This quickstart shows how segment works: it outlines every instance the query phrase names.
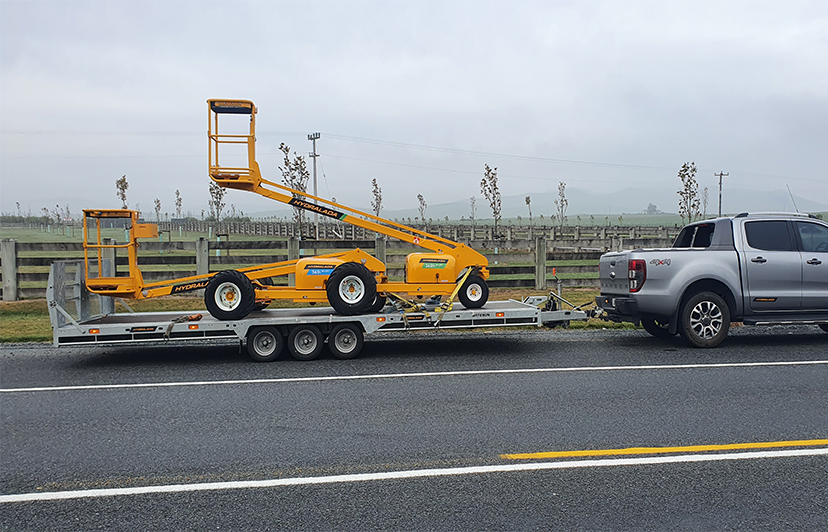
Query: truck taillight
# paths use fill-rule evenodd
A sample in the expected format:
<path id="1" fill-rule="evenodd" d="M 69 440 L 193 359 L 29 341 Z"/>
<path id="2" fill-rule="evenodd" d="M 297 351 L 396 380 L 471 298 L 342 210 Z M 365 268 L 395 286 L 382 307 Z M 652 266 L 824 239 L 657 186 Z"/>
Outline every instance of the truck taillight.
<path id="1" fill-rule="evenodd" d="M 631 293 L 638 292 L 642 287 L 646 280 L 646 261 L 639 259 L 629 260 L 629 269 L 628 273 L 629 281 L 629 290 Z"/>

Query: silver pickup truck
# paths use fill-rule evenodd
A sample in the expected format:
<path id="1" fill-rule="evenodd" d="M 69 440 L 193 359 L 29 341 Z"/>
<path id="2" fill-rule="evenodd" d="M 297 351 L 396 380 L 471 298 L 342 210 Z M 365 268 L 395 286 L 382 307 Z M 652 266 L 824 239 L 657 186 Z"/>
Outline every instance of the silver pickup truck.
<path id="1" fill-rule="evenodd" d="M 664 338 L 679 334 L 696 347 L 714 347 L 724 340 L 733 321 L 750 325 L 815 324 L 828 333 L 828 224 L 809 215 L 743 213 L 735 216 L 693 223 L 683 228 L 672 247 L 664 249 L 638 249 L 604 254 L 600 260 L 600 278 L 601 294 L 596 301 L 608 320 L 639 323 L 653 336 Z"/>

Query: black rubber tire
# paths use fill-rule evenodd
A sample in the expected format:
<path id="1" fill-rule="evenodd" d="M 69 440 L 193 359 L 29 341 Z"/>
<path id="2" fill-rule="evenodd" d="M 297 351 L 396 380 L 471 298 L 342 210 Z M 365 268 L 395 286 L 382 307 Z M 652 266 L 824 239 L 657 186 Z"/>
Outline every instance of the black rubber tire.
<path id="1" fill-rule="evenodd" d="M 204 297 L 206 308 L 212 316 L 219 320 L 237 320 L 246 317 L 253 309 L 255 302 L 255 291 L 251 282 L 243 273 L 233 270 L 227 270 L 218 273 L 210 280 L 205 291 Z"/>
<path id="2" fill-rule="evenodd" d="M 820 329 L 825 332 L 828 332 L 828 324 L 819 324 Z"/>
<path id="3" fill-rule="evenodd" d="M 375 313 L 379 312 L 384 308 L 387 303 L 387 297 L 379 294 L 375 295 L 374 303 L 367 309 L 366 313 Z"/>
<path id="4" fill-rule="evenodd" d="M 364 339 L 361 327 L 357 324 L 341 323 L 336 325 L 332 328 L 328 337 L 328 346 L 329 350 L 334 357 L 341 360 L 352 359 L 358 356 L 362 349 L 364 343 Z"/>
<path id="5" fill-rule="evenodd" d="M 354 262 L 346 262 L 336 267 L 328 279 L 326 285 L 326 292 L 330 305 L 340 314 L 346 316 L 364 314 L 373 306 L 377 294 L 376 289 L 376 280 L 374 276 L 364 265 Z"/>
<path id="6" fill-rule="evenodd" d="M 267 308 L 271 302 L 272 301 L 262 301 L 260 302 L 255 302 L 253 306 L 252 311 L 255 312 L 263 310 Z"/>
<path id="7" fill-rule="evenodd" d="M 249 330 L 247 336 L 247 350 L 250 357 L 257 362 L 271 362 L 279 358 L 284 346 L 284 339 L 281 333 L 274 327 L 254 327 Z"/>
<path id="8" fill-rule="evenodd" d="M 730 324 L 730 310 L 723 298 L 713 292 L 702 292 L 692 296 L 683 303 L 680 315 L 679 328 L 683 337 L 695 347 L 704 348 L 709 348 L 717 346 L 726 338 Z"/>
<path id="9" fill-rule="evenodd" d="M 480 308 L 484 306 L 488 299 L 489 293 L 489 289 L 486 282 L 479 275 L 470 275 L 465 282 L 458 293 L 458 297 L 462 305 L 467 308 Z"/>
<path id="10" fill-rule="evenodd" d="M 641 326 L 651 335 L 656 338 L 664 339 L 673 337 L 675 335 L 669 332 L 669 321 L 652 318 L 641 318 Z"/>
<path id="11" fill-rule="evenodd" d="M 288 348 L 294 359 L 301 361 L 309 361 L 318 358 L 321 353 L 324 346 L 324 338 L 319 328 L 313 325 L 306 324 L 295 326 L 290 332 L 288 338 Z"/>

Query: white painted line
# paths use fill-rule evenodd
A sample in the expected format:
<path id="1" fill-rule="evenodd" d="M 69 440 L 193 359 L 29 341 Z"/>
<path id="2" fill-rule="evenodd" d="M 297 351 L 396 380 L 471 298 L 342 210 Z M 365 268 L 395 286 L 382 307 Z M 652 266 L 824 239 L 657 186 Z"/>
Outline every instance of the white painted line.
<path id="1" fill-rule="evenodd" d="M 828 448 L 822 448 L 715 454 L 703 454 L 611 459 L 583 460 L 531 463 L 415 470 L 313 477 L 299 477 L 264 480 L 163 485 L 128 488 L 97 489 L 0 495 L 0 503 L 26 502 L 150 494 L 243 489 L 272 488 L 276 487 L 373 481 L 495 473 L 499 473 L 616 466 L 635 466 L 659 464 L 737 460 L 828 455 Z"/>
<path id="2" fill-rule="evenodd" d="M 669 365 L 596 366 L 569 367 L 557 368 L 538 368 L 491 370 L 472 370 L 361 375 L 350 375 L 262 379 L 167 382 L 120 384 L 88 385 L 17 388 L 1 388 L 0 393 L 43 392 L 59 391 L 98 390 L 197 386 L 267 384 L 381 379 L 398 378 L 460 376 L 511 374 L 579 372 L 600 371 L 661 370 L 695 369 L 741 368 L 817 365 L 828 365 L 828 360 L 818 360 L 816 361 L 791 361 L 744 363 L 687 364 Z"/>

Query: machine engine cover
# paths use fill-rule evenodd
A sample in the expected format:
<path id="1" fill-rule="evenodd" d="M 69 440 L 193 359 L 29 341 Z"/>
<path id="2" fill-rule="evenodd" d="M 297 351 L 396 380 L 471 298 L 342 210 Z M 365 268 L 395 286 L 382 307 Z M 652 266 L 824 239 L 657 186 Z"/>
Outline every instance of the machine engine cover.
<path id="1" fill-rule="evenodd" d="M 454 257 L 449 255 L 436 253 L 411 253 L 406 258 L 405 270 L 407 283 L 456 283 L 456 261 Z"/>
<path id="2" fill-rule="evenodd" d="M 334 258 L 321 258 L 307 257 L 299 260 L 296 265 L 295 285 L 297 289 L 324 289 L 326 281 L 336 267 L 345 261 Z"/>

